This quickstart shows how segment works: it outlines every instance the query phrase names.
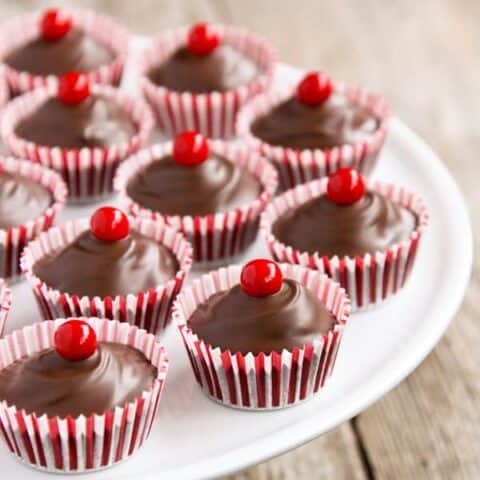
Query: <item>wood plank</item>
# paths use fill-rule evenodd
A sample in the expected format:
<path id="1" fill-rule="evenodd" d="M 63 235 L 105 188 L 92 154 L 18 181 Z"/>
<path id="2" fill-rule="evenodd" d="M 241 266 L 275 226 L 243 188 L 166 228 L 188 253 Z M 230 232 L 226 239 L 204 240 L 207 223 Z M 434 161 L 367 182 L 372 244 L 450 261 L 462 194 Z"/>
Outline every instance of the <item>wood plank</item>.
<path id="1" fill-rule="evenodd" d="M 369 477 L 365 475 L 353 432 L 348 423 L 344 425 L 306 445 L 270 461 L 264 463 L 232 476 L 224 480 L 313 480 L 331 479 L 342 480 L 365 480 Z"/>

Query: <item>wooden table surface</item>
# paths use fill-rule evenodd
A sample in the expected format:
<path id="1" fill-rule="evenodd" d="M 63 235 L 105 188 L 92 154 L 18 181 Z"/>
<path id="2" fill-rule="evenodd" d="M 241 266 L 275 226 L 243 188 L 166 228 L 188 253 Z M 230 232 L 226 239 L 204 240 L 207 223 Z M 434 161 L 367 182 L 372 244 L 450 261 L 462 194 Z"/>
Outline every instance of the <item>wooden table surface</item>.
<path id="1" fill-rule="evenodd" d="M 337 79 L 363 84 L 384 94 L 390 101 L 396 114 L 430 143 L 439 154 L 459 183 L 469 204 L 476 236 L 480 230 L 480 217 L 477 208 L 480 203 L 480 161 L 477 157 L 480 147 L 480 0 L 341 0 L 326 2 L 315 0 L 220 0 L 216 1 L 142 0 L 90 0 L 71 2 L 55 2 L 95 8 L 113 15 L 136 33 L 153 34 L 165 28 L 202 20 L 226 22 L 245 26 L 262 34 L 276 46 L 283 61 L 308 68 L 321 68 Z M 228 480 L 393 479 L 480 479 L 480 268 L 476 259 L 472 282 L 462 307 L 443 339 L 418 369 L 393 391 L 357 417 L 324 436 L 292 452 L 232 476 Z M 1 0 L 0 21 L 23 10 L 43 7 L 53 2 L 31 0 Z"/>

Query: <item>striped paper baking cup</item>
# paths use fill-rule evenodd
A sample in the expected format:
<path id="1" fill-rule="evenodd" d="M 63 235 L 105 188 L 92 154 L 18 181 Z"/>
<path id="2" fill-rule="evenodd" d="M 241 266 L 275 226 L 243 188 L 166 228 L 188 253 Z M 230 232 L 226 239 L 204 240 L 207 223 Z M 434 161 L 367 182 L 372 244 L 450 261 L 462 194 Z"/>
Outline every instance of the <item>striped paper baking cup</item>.
<path id="1" fill-rule="evenodd" d="M 235 132 L 235 123 L 237 112 L 244 103 L 255 95 L 269 88 L 272 81 L 276 59 L 276 54 L 265 40 L 250 32 L 233 26 L 215 25 L 222 38 L 222 42 L 237 49 L 257 64 L 260 71 L 256 78 L 245 85 L 228 91 L 197 94 L 188 92 L 177 92 L 155 84 L 147 76 L 151 68 L 164 62 L 177 50 L 186 45 L 190 27 L 185 27 L 163 33 L 155 38 L 143 54 L 138 64 L 138 68 L 143 92 L 154 111 L 160 128 L 171 137 L 186 130 L 195 130 L 210 138 L 231 138 Z"/>
<path id="2" fill-rule="evenodd" d="M 261 220 L 262 233 L 272 254 L 278 261 L 301 265 L 325 273 L 342 286 L 350 297 L 353 309 L 358 309 L 375 306 L 396 293 L 403 287 L 412 270 L 422 235 L 428 223 L 429 216 L 425 205 L 420 197 L 404 188 L 377 181 L 369 181 L 368 188 L 411 211 L 417 218 L 417 228 L 403 241 L 385 250 L 354 257 L 322 256 L 322 252 L 309 253 L 296 250 L 291 246 L 283 244 L 272 234 L 272 227 L 276 220 L 286 212 L 326 193 L 328 179 L 316 180 L 287 191 L 274 199 L 266 209 Z"/>
<path id="3" fill-rule="evenodd" d="M 0 156 L 0 173 L 4 171 L 23 176 L 41 184 L 51 193 L 52 197 L 51 205 L 39 217 L 30 219 L 27 223 L 8 229 L 0 229 L 0 277 L 12 279 L 20 275 L 20 267 L 19 262 L 21 253 L 27 243 L 52 226 L 59 211 L 66 201 L 67 195 L 67 189 L 61 177 L 55 172 L 40 165 L 24 160 L 20 160 L 16 158 Z"/>
<path id="4" fill-rule="evenodd" d="M 324 274 L 296 265 L 280 264 L 284 277 L 296 280 L 311 291 L 336 316 L 337 324 L 333 329 L 314 342 L 300 347 L 296 347 L 293 351 L 267 352 L 256 355 L 249 353 L 245 355 L 208 344 L 196 335 L 188 326 L 188 321 L 195 310 L 211 296 L 218 292 L 227 290 L 239 283 L 242 267 L 237 265 L 219 269 L 204 275 L 195 281 L 178 296 L 173 309 L 173 318 L 178 326 L 192 366 L 194 375 L 204 393 L 210 398 L 224 405 L 241 409 L 258 410 L 273 410 L 292 406 L 314 397 L 323 387 L 333 372 L 338 350 L 350 315 L 350 302 L 344 290 Z"/>
<path id="5" fill-rule="evenodd" d="M 293 149 L 269 144 L 254 136 L 250 128 L 255 120 L 295 94 L 296 85 L 280 91 L 272 91 L 258 96 L 246 104 L 239 113 L 236 128 L 238 135 L 245 140 L 250 147 L 270 160 L 278 170 L 281 191 L 286 190 L 300 184 L 329 175 L 340 168 L 353 167 L 367 177 L 376 166 L 378 158 L 385 141 L 390 113 L 388 105 L 382 97 L 363 88 L 349 86 L 342 83 L 334 83 L 334 93 L 346 96 L 351 102 L 364 108 L 376 116 L 379 120 L 378 129 L 362 141 L 352 144 L 341 145 L 328 149 Z"/>
<path id="6" fill-rule="evenodd" d="M 203 216 L 169 216 L 143 207 L 128 196 L 127 187 L 130 180 L 143 169 L 158 159 L 172 154 L 173 144 L 169 142 L 152 146 L 131 157 L 121 165 L 114 180 L 114 188 L 118 192 L 132 215 L 155 219 L 162 219 L 167 223 L 182 232 L 193 245 L 195 261 L 205 263 L 222 262 L 235 257 L 244 251 L 257 237 L 260 214 L 275 193 L 277 186 L 277 173 L 270 163 L 257 154 L 228 142 L 217 140 L 209 142 L 212 151 L 230 160 L 240 167 L 245 168 L 256 176 L 264 189 L 256 200 L 241 207 L 221 213 Z"/>
<path id="7" fill-rule="evenodd" d="M 5 330 L 6 322 L 8 317 L 12 302 L 12 297 L 11 292 L 6 283 L 3 279 L 0 279 L 0 336 L 1 338 Z"/>
<path id="8" fill-rule="evenodd" d="M 97 297 L 79 296 L 69 292 L 61 292 L 48 285 L 33 273 L 34 264 L 45 256 L 60 250 L 89 228 L 89 219 L 75 220 L 49 230 L 27 245 L 21 259 L 21 268 L 33 290 L 46 320 L 75 316 L 98 317 L 126 322 L 144 329 L 151 333 L 160 334 L 169 323 L 172 303 L 181 288 L 192 264 L 192 248 L 181 233 L 167 226 L 163 222 L 131 218 L 130 223 L 131 228 L 169 248 L 177 258 L 179 269 L 171 279 L 146 291 L 112 297 Z"/>
<path id="9" fill-rule="evenodd" d="M 158 410 L 159 402 L 166 378 L 169 362 L 165 349 L 152 335 L 134 326 L 97 318 L 81 318 L 92 326 L 96 332 L 98 341 L 119 343 L 139 350 L 157 370 L 157 375 L 151 387 L 134 400 L 111 411 L 86 416 L 59 418 L 27 412 L 0 400 L 0 436 L 4 441 L 9 451 L 28 466 L 54 473 L 76 473 L 89 472 L 109 467 L 134 455 L 147 439 L 149 435 Z M 0 340 L 0 372 L 16 361 L 46 349 L 53 347 L 54 332 L 66 319 L 60 319 L 53 321 L 36 323 L 17 331 Z"/>
<path id="10" fill-rule="evenodd" d="M 3 140 L 10 150 L 15 154 L 58 171 L 63 177 L 69 188 L 69 201 L 80 203 L 97 201 L 112 192 L 112 180 L 119 163 L 129 155 L 140 149 L 149 139 L 154 123 L 153 117 L 148 106 L 140 99 L 129 96 L 110 86 L 97 84 L 91 86 L 92 95 L 101 95 L 121 105 L 132 117 L 137 127 L 137 133 L 127 141 L 108 147 L 84 147 L 80 149 L 55 147 L 40 145 L 26 140 L 18 136 L 15 130 L 20 121 L 29 115 L 48 99 L 56 95 L 57 87 L 47 88 L 40 88 L 17 97 L 7 105 L 4 111 L 1 126 Z"/>
<path id="11" fill-rule="evenodd" d="M 108 47 L 115 55 L 113 61 L 87 73 L 92 83 L 102 83 L 118 85 L 120 82 L 126 58 L 128 54 L 130 38 L 126 30 L 107 16 L 100 15 L 93 11 L 72 9 L 68 8 L 64 10 L 72 15 L 74 25 L 78 26 L 99 43 Z M 25 14 L 15 18 L 1 28 L 0 33 L 0 62 L 13 51 L 33 40 L 39 36 L 39 25 L 44 11 Z M 57 75 L 35 75 L 25 71 L 19 71 L 4 64 L 6 78 L 12 93 L 18 94 L 32 90 L 39 87 L 56 87 L 58 80 Z"/>

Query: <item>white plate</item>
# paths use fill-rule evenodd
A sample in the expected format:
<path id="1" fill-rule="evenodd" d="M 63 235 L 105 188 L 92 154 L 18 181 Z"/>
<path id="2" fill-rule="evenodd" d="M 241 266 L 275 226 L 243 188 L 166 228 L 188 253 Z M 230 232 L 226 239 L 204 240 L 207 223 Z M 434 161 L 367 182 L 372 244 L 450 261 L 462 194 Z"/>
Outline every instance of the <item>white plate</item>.
<path id="1" fill-rule="evenodd" d="M 91 480 L 154 479 L 196 480 L 212 478 L 236 471 L 284 452 L 320 435 L 355 415 L 394 387 L 418 365 L 438 341 L 457 311 L 468 284 L 472 263 L 472 233 L 465 203 L 454 181 L 441 161 L 429 147 L 398 119 L 393 119 L 387 144 L 375 176 L 406 185 L 422 195 L 430 208 L 431 224 L 423 240 L 415 270 L 406 288 L 395 298 L 376 310 L 354 315 L 339 353 L 335 374 L 325 389 L 313 400 L 298 407 L 271 413 L 257 413 L 237 411 L 214 404 L 203 395 L 194 380 L 177 331 L 171 327 L 163 339 L 172 361 L 158 417 L 149 440 L 142 450 L 130 460 L 112 469 L 88 475 Z M 14 305 L 8 326 L 9 331 L 20 326 L 41 319 L 27 284 L 13 285 Z M 1 478 L 38 480 L 52 477 L 20 465 L 1 445 L 0 450 Z M 299 75 L 299 71 L 282 65 L 278 72 L 278 83 L 284 83 Z M 87 214 L 92 208 L 69 208 L 62 213 L 60 220 Z M 260 241 L 249 256 L 267 253 Z"/>

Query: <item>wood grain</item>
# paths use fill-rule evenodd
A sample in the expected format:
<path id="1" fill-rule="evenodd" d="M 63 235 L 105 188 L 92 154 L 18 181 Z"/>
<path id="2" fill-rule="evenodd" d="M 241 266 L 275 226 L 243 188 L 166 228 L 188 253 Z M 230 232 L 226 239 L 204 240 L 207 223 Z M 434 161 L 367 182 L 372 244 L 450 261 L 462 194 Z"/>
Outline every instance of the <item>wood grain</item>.
<path id="1" fill-rule="evenodd" d="M 84 0 L 81 4 L 113 15 L 136 33 L 152 34 L 166 28 L 201 20 L 231 22 L 257 31 L 270 40 L 277 48 L 284 61 L 308 68 L 322 68 L 336 78 L 366 85 L 386 95 L 398 115 L 424 137 L 440 155 L 457 179 L 469 203 L 478 247 L 480 190 L 478 186 L 480 175 L 480 130 L 478 126 L 480 111 L 480 36 L 478 27 L 480 4 L 477 0 L 339 0 L 335 2 L 272 0 L 163 1 L 157 0 Z M 477 259 L 469 292 L 457 319 L 435 350 L 417 370 L 395 390 L 358 417 L 353 428 L 349 423 L 297 450 L 228 478 L 228 480 L 303 480 L 331 478 L 340 479 L 476 479 L 480 478 L 480 379 L 480 322 L 480 263 Z M 4 19 L 22 10 L 43 7 L 51 2 L 33 0 L 3 1 L 0 6 L 0 19 Z"/>

